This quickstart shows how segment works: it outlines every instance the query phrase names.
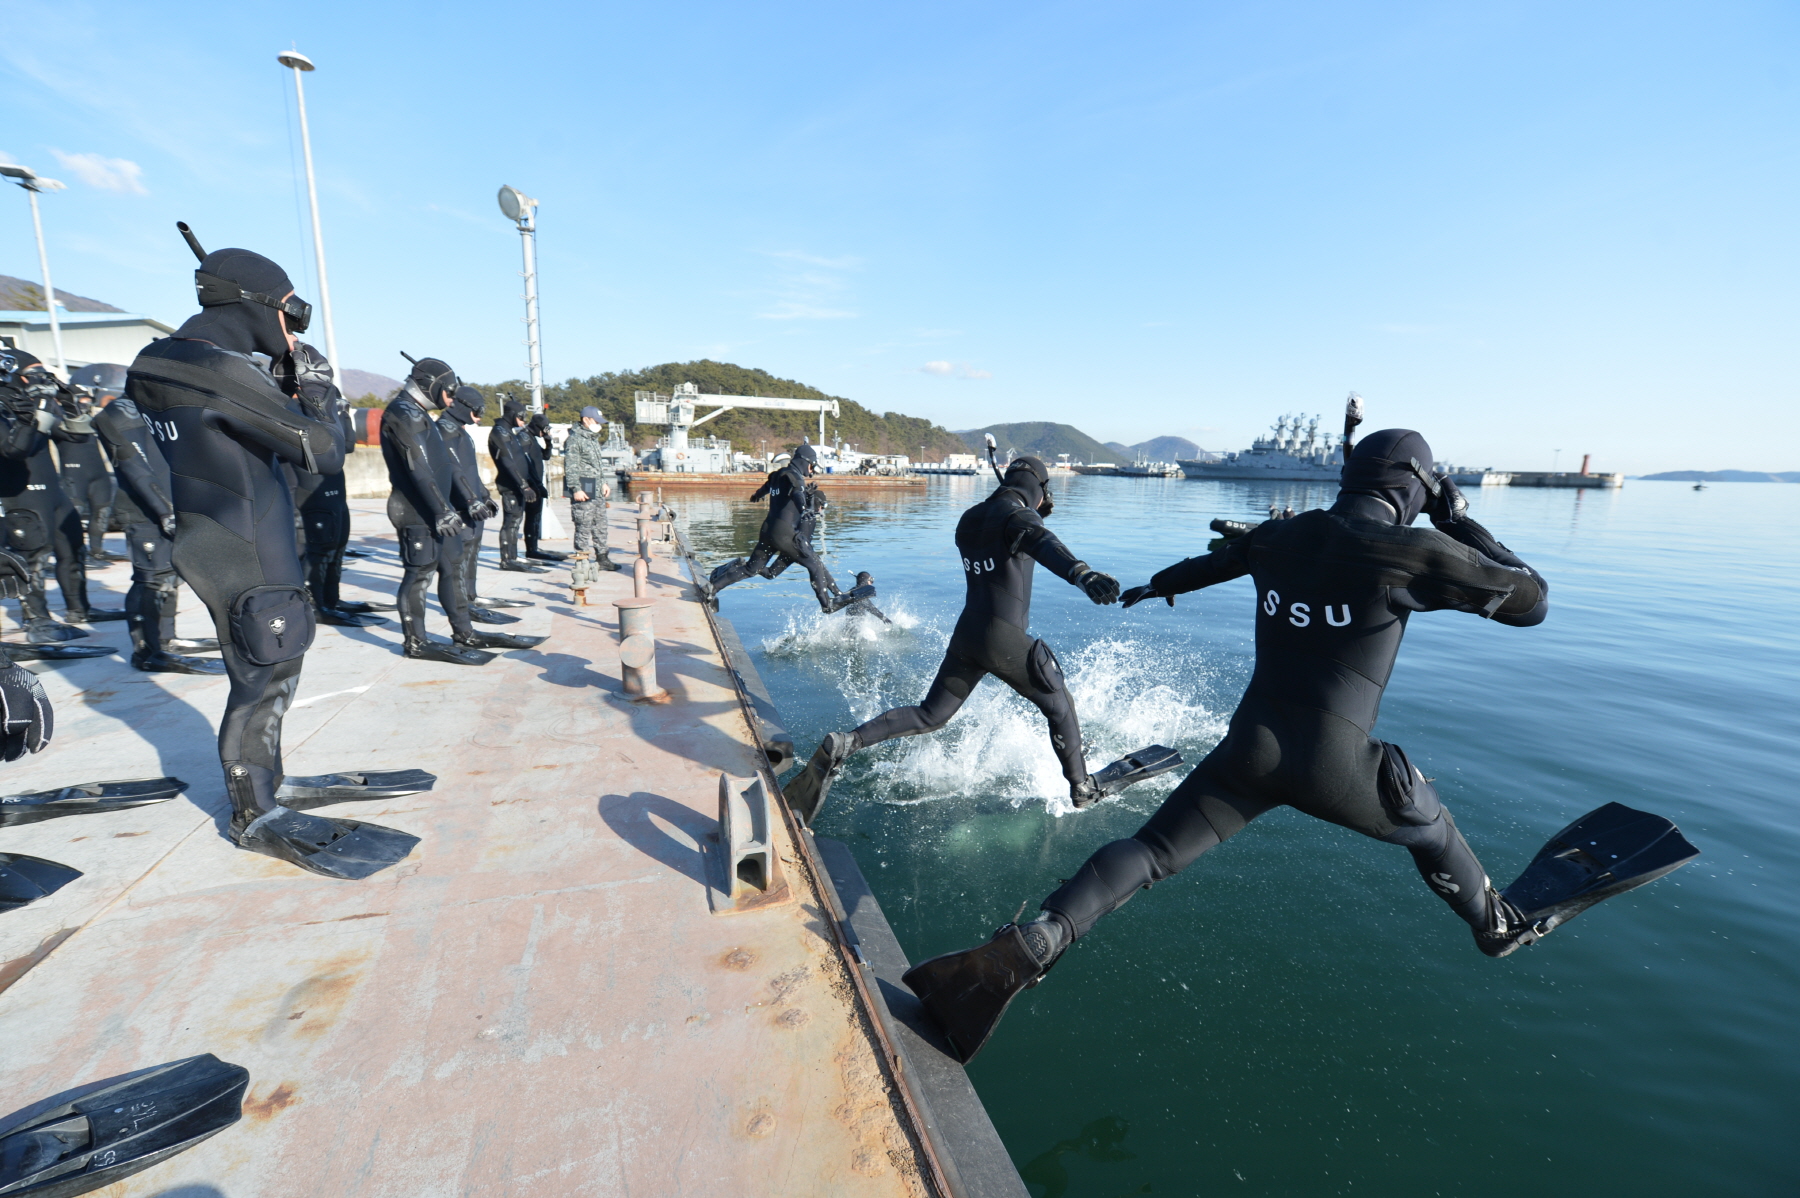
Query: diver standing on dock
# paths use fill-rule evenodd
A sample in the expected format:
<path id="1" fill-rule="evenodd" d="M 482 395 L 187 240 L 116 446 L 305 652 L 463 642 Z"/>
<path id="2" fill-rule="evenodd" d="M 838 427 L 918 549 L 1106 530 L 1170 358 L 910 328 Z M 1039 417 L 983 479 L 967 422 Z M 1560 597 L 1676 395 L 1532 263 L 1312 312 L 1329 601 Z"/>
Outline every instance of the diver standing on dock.
<path id="1" fill-rule="evenodd" d="M 321 474 L 295 468 L 295 501 L 302 525 L 307 586 L 321 623 L 339 626 L 362 627 L 386 623 L 367 603 L 345 604 L 341 597 L 341 581 L 351 525 L 345 473 L 341 465 L 338 470 Z M 339 427 L 348 453 L 356 438 L 349 407 L 335 381 L 330 364 L 316 348 L 298 340 L 279 383 L 285 392 L 306 393 L 308 401 L 320 407 Z"/>
<path id="2" fill-rule="evenodd" d="M 537 498 L 526 505 L 523 532 L 526 548 L 525 559 L 541 561 L 563 561 L 569 555 L 541 548 L 543 513 L 548 496 L 545 465 L 553 455 L 550 424 L 544 412 L 537 412 L 531 416 L 519 438 L 531 472 L 530 481 Z"/>
<path id="3" fill-rule="evenodd" d="M 500 493 L 503 516 L 498 538 L 501 571 L 545 573 L 545 569 L 519 560 L 520 533 L 530 508 L 541 499 L 535 483 L 541 483 L 542 460 L 534 444 L 525 439 L 526 408 L 513 400 L 504 401 L 501 418 L 491 426 L 488 441 L 489 455 L 496 468 L 496 486 Z M 528 454 L 536 458 L 539 469 L 533 472 Z"/>
<path id="4" fill-rule="evenodd" d="M 965 605 L 937 675 L 921 704 L 889 710 L 848 733 L 830 732 L 803 771 L 783 788 L 789 803 L 809 824 L 825 800 L 834 776 L 853 752 L 898 737 L 918 735 L 940 729 L 954 716 L 983 677 L 991 673 L 1040 709 L 1049 724 L 1051 741 L 1077 807 L 1086 807 L 1111 792 L 1105 785 L 1127 771 L 1111 768 L 1105 783 L 1091 778 L 1086 767 L 1079 721 L 1058 660 L 1048 643 L 1028 633 L 1033 576 L 1039 562 L 1102 606 L 1119 600 L 1118 581 L 1078 559 L 1043 522 L 1053 507 L 1047 468 L 1039 458 L 1023 455 L 1010 462 L 993 494 L 963 513 L 954 535 L 967 587 Z M 1152 775 L 1138 772 L 1130 782 Z"/>
<path id="5" fill-rule="evenodd" d="M 788 463 L 770 472 L 765 482 L 750 496 L 752 503 L 768 497 L 771 507 L 760 531 L 758 541 L 748 559 L 736 559 L 713 570 L 709 578 L 696 586 L 701 599 L 717 611 L 717 592 L 753 576 L 773 579 L 797 562 L 807 569 L 813 590 L 823 612 L 831 614 L 876 596 L 872 575 L 848 592 L 841 592 L 828 568 L 813 549 L 812 540 L 817 515 L 827 505 L 824 496 L 808 480 L 817 466 L 816 450 L 805 442 L 795 450 Z"/>
<path id="6" fill-rule="evenodd" d="M 439 562 L 439 596 L 443 603 L 446 588 L 460 588 L 471 621 L 492 624 L 514 623 L 518 618 L 499 614 L 479 605 L 477 582 L 479 554 L 485 522 L 499 512 L 481 477 L 475 446 L 466 430 L 476 425 L 485 408 L 485 398 L 475 386 L 459 385 L 439 421 L 440 431 L 455 466 L 458 492 L 475 498 L 461 507 L 466 526 L 462 532 L 460 546 L 448 549 Z M 477 632 L 457 643 L 482 648 L 531 648 L 548 638 Z"/>
<path id="7" fill-rule="evenodd" d="M 1174 596 L 1250 575 L 1257 604 L 1255 671 L 1224 738 L 1133 837 L 1105 845 L 1041 905 L 1042 914 L 1027 925 L 1004 924 L 983 946 L 926 961 L 904 978 L 939 1022 L 965 1062 L 981 1047 L 1013 997 L 1042 978 L 1068 946 L 1141 889 L 1173 876 L 1268 811 L 1284 805 L 1408 850 L 1427 885 L 1468 923 L 1482 953 L 1503 957 L 1600 899 L 1652 879 L 1690 858 L 1693 851 L 1667 821 L 1611 803 L 1558 835 L 1592 824 L 1594 844 L 1607 837 L 1619 855 L 1594 847 L 1592 873 L 1573 857 L 1591 850 L 1552 843 L 1538 860 L 1551 862 L 1534 880 L 1531 868 L 1504 895 L 1497 893 L 1432 786 L 1401 748 L 1371 735 L 1410 614 L 1453 609 L 1521 628 L 1540 624 L 1547 614 L 1547 583 L 1467 514 L 1466 502 L 1447 477 L 1430 474 L 1431 450 L 1419 433 L 1392 428 L 1370 435 L 1345 462 L 1335 505 L 1259 525 L 1207 555 L 1178 562 L 1124 595 L 1125 604 Z M 1661 861 L 1637 870 L 1626 868 L 1631 853 L 1660 842 Z M 1429 514 L 1436 529 L 1409 528 L 1421 511 Z"/>

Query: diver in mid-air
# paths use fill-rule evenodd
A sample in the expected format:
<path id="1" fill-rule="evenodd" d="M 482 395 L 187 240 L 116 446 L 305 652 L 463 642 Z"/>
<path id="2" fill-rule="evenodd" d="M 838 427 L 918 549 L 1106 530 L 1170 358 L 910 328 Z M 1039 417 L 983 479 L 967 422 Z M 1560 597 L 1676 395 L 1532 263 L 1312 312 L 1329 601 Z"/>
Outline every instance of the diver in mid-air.
<path id="1" fill-rule="evenodd" d="M 1174 752 L 1154 745 L 1091 776 L 1086 766 L 1079 721 L 1058 660 L 1049 645 L 1028 632 L 1033 576 L 1038 563 L 1085 593 L 1095 604 L 1108 605 L 1119 600 L 1118 581 L 1080 561 L 1043 522 L 1053 507 L 1047 468 L 1038 457 L 1015 457 L 1003 474 L 995 467 L 1000 487 L 961 516 L 955 537 L 967 588 L 965 605 L 937 675 L 921 704 L 887 711 L 848 733 L 830 732 L 805 768 L 782 789 L 791 807 L 809 823 L 824 802 L 833 778 L 853 752 L 895 738 L 939 730 L 954 716 L 982 678 L 991 673 L 1040 709 L 1049 724 L 1052 745 L 1068 782 L 1071 801 L 1080 809 L 1180 763 Z"/>
<path id="2" fill-rule="evenodd" d="M 1256 586 L 1256 661 L 1252 678 L 1223 739 L 1134 836 L 1105 845 L 1042 903 L 1038 919 L 1002 926 L 985 945 L 925 961 L 904 977 L 966 1062 L 984 1043 L 1013 997 L 1042 978 L 1069 945 L 1141 889 L 1171 877 L 1263 814 L 1284 805 L 1408 850 L 1427 885 L 1469 925 L 1480 951 L 1498 958 L 1533 942 L 1587 906 L 1666 873 L 1697 853 L 1667 820 L 1610 803 L 1560 832 L 1512 886 L 1496 892 L 1433 786 L 1399 746 L 1370 735 L 1410 614 L 1453 609 L 1516 627 L 1536 626 L 1548 612 L 1545 579 L 1467 515 L 1467 503 L 1447 476 L 1430 474 L 1431 450 L 1416 431 L 1393 429 L 1371 434 L 1347 459 L 1335 505 L 1259 525 L 1207 555 L 1175 563 L 1124 594 L 1125 605 L 1183 594 L 1249 575 Z M 1434 529 L 1409 528 L 1421 511 L 1430 515 Z M 1359 402 L 1347 421 L 1346 440 L 1360 414 Z"/>
<path id="3" fill-rule="evenodd" d="M 830 571 L 814 550 L 812 539 L 818 513 L 828 505 L 823 495 L 808 480 L 818 465 L 816 451 L 805 442 L 795 450 L 788 463 L 770 472 L 765 483 L 750 496 L 752 503 L 768 497 L 770 509 L 751 555 L 722 564 L 696 586 L 701 598 L 716 611 L 718 591 L 751 577 L 775 578 L 796 562 L 806 569 L 822 611 L 828 615 L 876 597 L 873 577 L 864 572 L 858 574 L 859 583 L 849 592 L 840 591 Z"/>

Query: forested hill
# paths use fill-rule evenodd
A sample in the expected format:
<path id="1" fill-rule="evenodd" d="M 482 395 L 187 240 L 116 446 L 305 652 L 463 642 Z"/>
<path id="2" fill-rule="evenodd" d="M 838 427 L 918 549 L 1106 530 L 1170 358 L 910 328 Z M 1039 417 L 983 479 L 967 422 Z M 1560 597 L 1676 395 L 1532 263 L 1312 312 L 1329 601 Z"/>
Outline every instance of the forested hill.
<path id="1" fill-rule="evenodd" d="M 1066 453 L 1085 463 L 1116 462 L 1120 455 L 1072 425 L 1038 421 L 990 425 L 985 428 L 962 430 L 957 434 L 968 448 L 962 452 L 985 453 L 984 434 L 993 433 L 1002 454 L 1031 454 L 1053 464 L 1058 454 Z"/>
<path id="2" fill-rule="evenodd" d="M 851 400 L 832 396 L 793 380 L 778 378 L 763 370 L 703 359 L 685 363 L 668 363 L 628 372 L 609 372 L 544 388 L 544 399 L 553 421 L 575 421 L 584 406 L 600 407 L 607 420 L 622 422 L 634 447 L 647 448 L 667 430 L 665 425 L 636 425 L 633 393 L 639 389 L 667 395 L 680 383 L 692 382 L 705 394 L 840 400 L 840 418 L 826 417 L 827 436 L 840 438 L 867 453 L 903 453 L 918 461 L 922 445 L 928 460 L 941 460 L 946 453 L 966 452 L 962 442 L 951 432 L 924 419 L 891 412 L 879 414 Z M 818 440 L 817 414 L 736 408 L 703 424 L 693 435 L 713 434 L 731 440 L 735 450 L 756 454 L 762 441 L 785 452 L 805 436 Z M 529 384 L 515 380 L 495 385 L 476 384 L 490 401 L 490 416 L 498 412 L 497 396 L 504 393 L 524 401 L 529 396 Z M 700 414 L 708 410 L 702 398 Z"/>

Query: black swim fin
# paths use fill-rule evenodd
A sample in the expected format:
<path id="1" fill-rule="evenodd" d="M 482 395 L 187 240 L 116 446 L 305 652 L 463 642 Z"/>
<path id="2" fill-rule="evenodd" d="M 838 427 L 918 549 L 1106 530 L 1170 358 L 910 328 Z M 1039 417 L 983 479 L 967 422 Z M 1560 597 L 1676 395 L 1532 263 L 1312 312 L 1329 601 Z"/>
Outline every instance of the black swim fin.
<path id="1" fill-rule="evenodd" d="M 1500 894 L 1523 919 L 1523 925 L 1486 943 L 1478 933 L 1483 952 L 1500 957 L 1520 946 L 1530 944 L 1597 903 L 1656 880 L 1697 857 L 1699 852 L 1670 820 L 1611 801 L 1585 815 L 1550 838 L 1519 877 Z"/>
<path id="2" fill-rule="evenodd" d="M 532 602 L 518 599 L 504 598 L 479 597 L 476 601 L 478 605 L 492 609 L 508 609 L 529 608 L 535 606 Z"/>
<path id="3" fill-rule="evenodd" d="M 383 617 L 367 613 L 350 612 L 340 608 L 329 608 L 321 607 L 316 610 L 319 623 L 331 626 L 354 627 L 363 628 L 387 625 L 388 621 Z"/>
<path id="4" fill-rule="evenodd" d="M 1114 795 L 1135 784 L 1167 772 L 1181 765 L 1183 760 L 1178 751 L 1161 745 L 1151 745 L 1116 761 L 1089 776 L 1103 797 Z"/>
<path id="5" fill-rule="evenodd" d="M 790 808 L 803 823 L 810 825 L 824 802 L 837 773 L 854 750 L 851 733 L 833 732 L 827 735 L 805 767 L 782 787 L 783 795 Z"/>
<path id="6" fill-rule="evenodd" d="M 534 648 L 548 639 L 544 634 L 535 636 L 482 632 L 476 631 L 464 634 L 456 634 L 453 638 L 456 645 L 465 648 L 506 650 Z"/>
<path id="7" fill-rule="evenodd" d="M 68 815 L 86 814 L 125 809 L 166 801 L 181 794 L 189 785 L 176 777 L 87 783 L 46 791 L 0 797 L 0 827 L 32 823 Z"/>
<path id="8" fill-rule="evenodd" d="M 68 1198 L 108 1186 L 186 1150 L 240 1120 L 249 1076 L 245 1068 L 205 1054 L 165 1064 L 119 1083 L 101 1086 L 29 1119 L 0 1128 L 0 1195 L 23 1198 Z"/>
<path id="9" fill-rule="evenodd" d="M 1036 985 L 1061 953 L 1046 942 L 1043 960 L 1027 941 L 1027 929 L 1010 922 L 996 931 L 990 941 L 971 949 L 935 957 L 911 968 L 901 978 L 943 1031 L 957 1060 L 967 1065 L 987 1042 L 1010 1003 L 1024 990 Z"/>
<path id="10" fill-rule="evenodd" d="M 81 876 L 81 872 L 65 865 L 37 857 L 0 852 L 0 912 L 21 907 L 48 895 Z"/>
<path id="11" fill-rule="evenodd" d="M 311 776 L 285 776 L 275 792 L 276 800 L 292 810 L 306 810 L 334 803 L 398 797 L 433 789 L 437 776 L 422 770 L 410 769 L 384 772 L 367 771 Z"/>
<path id="12" fill-rule="evenodd" d="M 417 837 L 379 825 L 305 814 L 279 805 L 238 830 L 233 823 L 237 847 L 282 860 L 313 873 L 343 880 L 361 880 L 405 859 L 419 842 Z"/>
<path id="13" fill-rule="evenodd" d="M 489 608 L 472 605 L 469 609 L 470 618 L 475 623 L 495 625 L 504 625 L 520 622 L 520 617 L 503 614 Z"/>
<path id="14" fill-rule="evenodd" d="M 105 645 L 43 644 L 25 644 L 14 642 L 5 642 L 4 647 L 7 656 L 16 661 L 39 660 L 51 661 L 84 659 L 101 657 L 118 652 L 117 648 Z"/>

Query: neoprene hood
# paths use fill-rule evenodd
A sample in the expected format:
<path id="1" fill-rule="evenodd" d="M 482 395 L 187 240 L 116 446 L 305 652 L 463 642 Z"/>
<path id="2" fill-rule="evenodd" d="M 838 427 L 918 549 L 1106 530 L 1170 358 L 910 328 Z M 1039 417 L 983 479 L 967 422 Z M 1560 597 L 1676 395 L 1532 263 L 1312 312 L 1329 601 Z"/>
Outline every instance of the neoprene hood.
<path id="1" fill-rule="evenodd" d="M 1430 474 L 1434 460 L 1431 449 L 1420 433 L 1406 429 L 1384 429 L 1368 435 L 1357 444 L 1341 472 L 1341 489 L 1345 492 L 1372 495 L 1383 500 L 1396 510 L 1398 524 L 1409 525 L 1423 511 L 1431 496 L 1421 473 Z"/>
<path id="2" fill-rule="evenodd" d="M 196 285 L 202 310 L 183 324 L 176 334 L 179 338 L 202 340 L 242 354 L 261 353 L 276 361 L 291 352 L 280 318 L 286 296 L 295 289 L 284 269 L 268 258 L 243 248 L 227 248 L 207 254 L 196 273 Z M 306 321 L 291 315 L 288 331 L 303 332 Z M 297 307 L 310 311 L 302 302 Z"/>

